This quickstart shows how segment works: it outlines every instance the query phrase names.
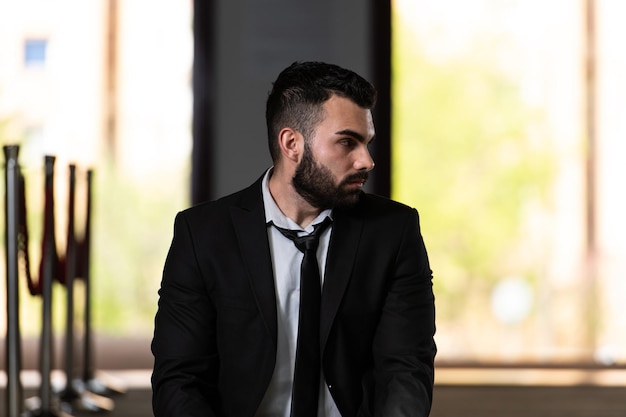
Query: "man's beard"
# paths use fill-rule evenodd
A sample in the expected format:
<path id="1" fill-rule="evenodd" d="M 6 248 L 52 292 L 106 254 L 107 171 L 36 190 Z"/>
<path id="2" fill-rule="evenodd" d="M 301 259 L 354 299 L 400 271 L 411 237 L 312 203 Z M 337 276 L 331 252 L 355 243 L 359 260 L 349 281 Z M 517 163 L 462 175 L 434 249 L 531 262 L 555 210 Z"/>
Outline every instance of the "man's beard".
<path id="1" fill-rule="evenodd" d="M 299 165 L 296 169 L 292 182 L 295 189 L 308 203 L 315 207 L 320 209 L 339 208 L 350 208 L 356 204 L 362 191 L 359 189 L 350 189 L 346 188 L 347 184 L 356 180 L 361 180 L 366 181 L 369 175 L 365 171 L 350 175 L 345 178 L 337 185 L 335 185 L 333 176 L 328 168 L 318 163 L 314 158 L 308 145 L 305 144 L 303 157 Z"/>

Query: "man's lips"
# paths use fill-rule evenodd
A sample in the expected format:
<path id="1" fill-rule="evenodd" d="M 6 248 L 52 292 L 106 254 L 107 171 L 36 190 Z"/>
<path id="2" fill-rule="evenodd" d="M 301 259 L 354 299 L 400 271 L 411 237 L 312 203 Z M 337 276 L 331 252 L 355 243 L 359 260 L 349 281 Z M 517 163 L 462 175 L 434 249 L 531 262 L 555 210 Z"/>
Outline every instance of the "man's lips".
<path id="1" fill-rule="evenodd" d="M 357 180 L 349 181 L 348 184 L 351 185 L 360 187 L 364 185 L 365 181 L 366 180 L 360 179 L 359 179 Z"/>
<path id="2" fill-rule="evenodd" d="M 368 178 L 368 173 L 358 173 L 360 174 L 355 174 L 348 177 L 344 180 L 344 183 L 348 185 L 357 187 L 361 187 L 364 185 Z"/>

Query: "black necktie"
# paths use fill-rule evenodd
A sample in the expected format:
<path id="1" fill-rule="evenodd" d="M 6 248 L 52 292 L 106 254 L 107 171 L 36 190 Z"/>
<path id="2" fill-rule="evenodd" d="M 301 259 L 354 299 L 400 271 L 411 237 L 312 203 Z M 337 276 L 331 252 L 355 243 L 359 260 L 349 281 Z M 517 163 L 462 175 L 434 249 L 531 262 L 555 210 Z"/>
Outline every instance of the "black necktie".
<path id="1" fill-rule="evenodd" d="M 292 240 L 297 248 L 305 254 L 301 264 L 300 293 L 300 304 L 294 379 L 292 391 L 292 398 L 291 417 L 316 417 L 317 413 L 319 393 L 319 382 L 321 362 L 320 355 L 320 326 L 319 322 L 321 290 L 319 269 L 316 254 L 320 236 L 332 220 L 328 217 L 322 222 L 314 225 L 314 230 L 310 235 L 298 236 L 298 231 L 280 228 L 274 225 L 284 236 Z"/>

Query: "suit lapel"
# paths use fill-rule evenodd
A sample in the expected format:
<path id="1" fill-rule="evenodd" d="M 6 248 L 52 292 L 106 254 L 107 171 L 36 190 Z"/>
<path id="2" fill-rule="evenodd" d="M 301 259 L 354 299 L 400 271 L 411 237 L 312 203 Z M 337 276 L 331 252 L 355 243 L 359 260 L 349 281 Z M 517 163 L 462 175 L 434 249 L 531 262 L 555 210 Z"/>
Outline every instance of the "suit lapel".
<path id="1" fill-rule="evenodd" d="M 277 337 L 277 310 L 272 266 L 263 205 L 260 181 L 252 185 L 243 196 L 241 206 L 231 206 L 231 214 L 243 261 L 245 263 L 259 310 L 275 345 Z"/>
<path id="2" fill-rule="evenodd" d="M 342 212 L 336 212 L 334 221 L 327 260 L 321 304 L 320 332 L 322 352 L 326 344 L 331 327 L 350 279 L 360 239 L 363 223 L 359 216 L 352 216 Z"/>

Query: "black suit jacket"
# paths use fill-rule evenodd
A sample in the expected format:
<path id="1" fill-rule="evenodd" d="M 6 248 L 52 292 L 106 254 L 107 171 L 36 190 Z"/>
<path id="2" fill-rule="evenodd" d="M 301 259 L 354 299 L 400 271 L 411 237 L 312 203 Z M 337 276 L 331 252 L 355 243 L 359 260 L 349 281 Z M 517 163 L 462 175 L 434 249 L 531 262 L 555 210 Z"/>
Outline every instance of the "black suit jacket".
<path id="1" fill-rule="evenodd" d="M 173 238 L 164 269 L 152 348 L 155 359 L 152 380 L 155 417 L 220 416 L 254 416 L 272 376 L 275 363 L 277 330 L 277 307 L 260 180 L 248 188 L 218 200 L 193 207 L 177 214 Z M 416 210 L 384 198 L 363 194 L 355 207 L 347 211 L 335 210 L 322 296 L 321 333 L 322 364 L 327 385 L 342 416 L 427 416 L 431 406 L 434 371 L 434 302 L 431 273 Z"/>

